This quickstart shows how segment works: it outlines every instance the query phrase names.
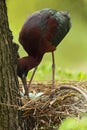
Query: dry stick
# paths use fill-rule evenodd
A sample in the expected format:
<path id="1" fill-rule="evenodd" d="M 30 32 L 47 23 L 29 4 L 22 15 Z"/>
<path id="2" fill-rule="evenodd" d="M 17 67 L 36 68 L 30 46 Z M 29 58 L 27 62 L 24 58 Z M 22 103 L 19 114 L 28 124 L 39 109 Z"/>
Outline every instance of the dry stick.
<path id="1" fill-rule="evenodd" d="M 58 90 L 63 89 L 72 89 L 78 92 L 83 95 L 83 96 L 87 101 L 87 93 L 85 92 L 83 92 L 85 91 L 77 87 L 73 86 L 67 86 L 66 85 L 58 87 Z"/>

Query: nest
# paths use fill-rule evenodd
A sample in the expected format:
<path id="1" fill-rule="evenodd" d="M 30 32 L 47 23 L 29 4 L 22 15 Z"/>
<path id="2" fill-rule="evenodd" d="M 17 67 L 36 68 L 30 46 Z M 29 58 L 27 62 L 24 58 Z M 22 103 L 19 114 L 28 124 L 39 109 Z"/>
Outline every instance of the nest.
<path id="1" fill-rule="evenodd" d="M 76 117 L 74 116 L 80 117 L 85 114 L 87 114 L 87 101 L 83 96 L 83 95 L 71 89 L 57 89 L 61 86 L 65 85 L 72 86 L 72 85 L 79 88 L 84 89 L 86 93 L 87 87 L 87 83 L 86 81 L 82 82 L 73 81 L 71 82 L 56 82 L 56 88 L 54 89 L 53 90 L 50 83 L 37 83 L 37 82 L 32 84 L 30 90 L 32 92 L 36 94 L 37 93 L 42 92 L 44 93 L 40 96 L 36 98 L 29 100 L 28 100 L 24 97 L 20 98 L 22 99 L 22 107 L 19 108 L 19 109 L 21 112 L 21 122 L 22 126 L 25 125 L 25 130 L 57 130 L 58 127 L 61 121 L 62 120 L 66 118 L 67 116 L 72 117 Z M 26 123 L 22 123 L 22 121 L 24 122 Z"/>

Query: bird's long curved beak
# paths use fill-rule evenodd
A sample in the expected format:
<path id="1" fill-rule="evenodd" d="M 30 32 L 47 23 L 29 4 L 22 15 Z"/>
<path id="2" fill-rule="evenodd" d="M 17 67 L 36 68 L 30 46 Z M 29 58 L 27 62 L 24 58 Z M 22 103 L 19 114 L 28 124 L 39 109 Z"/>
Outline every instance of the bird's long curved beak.
<path id="1" fill-rule="evenodd" d="M 26 76 L 24 74 L 21 79 L 24 87 L 25 93 L 25 95 L 29 96 L 28 95 L 28 89 L 27 85 Z"/>

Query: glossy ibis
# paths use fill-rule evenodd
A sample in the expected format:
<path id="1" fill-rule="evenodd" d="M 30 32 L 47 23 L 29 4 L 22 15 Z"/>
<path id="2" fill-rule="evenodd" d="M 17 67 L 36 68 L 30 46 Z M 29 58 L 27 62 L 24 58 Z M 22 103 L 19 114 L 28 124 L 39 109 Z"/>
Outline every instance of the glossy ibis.
<path id="1" fill-rule="evenodd" d="M 67 11 L 63 12 L 57 11 L 53 9 L 48 8 L 36 12 L 29 16 L 27 20 L 25 22 L 20 32 L 19 37 L 19 41 L 23 47 L 26 52 L 27 52 L 28 56 L 18 59 L 18 66 L 17 71 L 18 75 L 22 80 L 24 86 L 25 92 L 25 94 L 28 94 L 28 89 L 26 81 L 26 77 L 28 73 L 28 71 L 34 68 L 35 68 L 29 83 L 29 87 L 35 72 L 37 68 L 37 67 L 41 61 L 43 57 L 43 55 L 47 52 L 51 52 L 52 54 L 52 70 L 53 68 L 52 75 L 52 85 L 54 88 L 54 82 L 55 66 L 54 55 L 54 51 L 55 51 L 57 46 L 62 40 L 69 31 L 71 27 L 70 17 L 68 12 Z"/>

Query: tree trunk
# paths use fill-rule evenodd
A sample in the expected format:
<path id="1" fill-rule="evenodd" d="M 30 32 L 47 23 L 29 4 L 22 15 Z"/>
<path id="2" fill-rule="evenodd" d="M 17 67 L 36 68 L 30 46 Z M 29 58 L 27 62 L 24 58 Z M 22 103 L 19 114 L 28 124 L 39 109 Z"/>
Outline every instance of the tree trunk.
<path id="1" fill-rule="evenodd" d="M 19 130 L 18 125 L 18 113 L 17 109 L 18 101 L 18 84 L 16 70 L 16 57 L 14 53 L 15 49 L 13 49 L 12 38 L 12 34 L 10 30 L 9 29 L 7 14 L 7 10 L 5 0 L 0 0 L 0 130 Z"/>

